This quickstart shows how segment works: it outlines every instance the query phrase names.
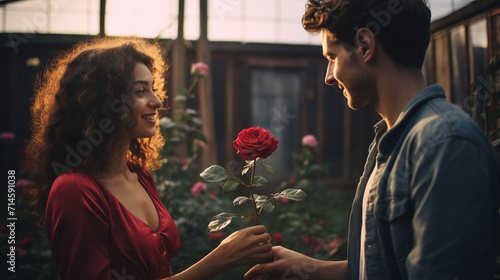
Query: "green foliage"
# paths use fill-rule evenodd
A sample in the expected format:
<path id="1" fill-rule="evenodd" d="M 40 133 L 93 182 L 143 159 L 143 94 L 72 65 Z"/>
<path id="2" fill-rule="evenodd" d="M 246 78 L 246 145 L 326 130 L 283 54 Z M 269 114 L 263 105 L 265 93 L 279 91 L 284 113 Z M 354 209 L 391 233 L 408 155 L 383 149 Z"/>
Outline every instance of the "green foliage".
<path id="1" fill-rule="evenodd" d="M 200 175 L 205 181 L 210 182 L 219 182 L 225 180 L 227 177 L 227 172 L 223 167 L 216 165 L 212 165 L 201 173 Z"/>
<path id="2" fill-rule="evenodd" d="M 262 175 L 254 175 L 256 167 L 262 164 L 268 172 L 274 172 L 273 168 L 262 163 L 262 159 L 258 158 L 255 160 L 248 161 L 242 172 L 243 176 L 248 170 L 252 169 L 252 175 L 250 184 L 246 184 L 244 181 L 233 175 L 228 176 L 227 171 L 222 167 L 217 165 L 213 165 L 203 171 L 200 175 L 201 178 L 208 182 L 212 182 L 213 183 L 228 180 L 223 187 L 224 194 L 235 192 L 239 185 L 246 186 L 250 193 L 250 196 L 240 196 L 233 200 L 233 206 L 243 206 L 248 200 L 252 203 L 255 213 L 253 217 L 249 217 L 244 215 L 239 216 L 241 219 L 248 218 L 255 219 L 258 225 L 258 217 L 263 210 L 269 213 L 273 212 L 275 208 L 271 201 L 273 200 L 277 200 L 282 197 L 297 201 L 304 200 L 307 196 L 302 190 L 296 190 L 288 189 L 276 194 L 271 194 L 270 196 L 253 194 L 253 187 L 265 187 L 268 182 Z M 213 218 L 208 227 L 209 233 L 214 233 L 223 229 L 231 223 L 238 215 L 227 213 L 221 213 Z"/>
<path id="3" fill-rule="evenodd" d="M 299 153 L 292 153 L 292 161 L 294 169 L 293 175 L 295 180 L 299 180 L 303 178 L 311 178 L 309 179 L 315 178 L 317 179 L 322 177 L 326 173 L 323 167 L 315 162 L 316 154 L 317 147 L 313 147 L 305 145 L 302 145 Z"/>
<path id="4" fill-rule="evenodd" d="M 471 84 L 471 97 L 469 100 L 469 111 L 472 117 L 483 130 L 485 134 L 492 142 L 493 147 L 498 151 L 500 151 L 500 127 L 498 127 L 500 116 L 500 54 L 491 59 L 487 68 L 487 77 L 481 79 L 481 85 Z M 480 125 L 479 117 L 481 117 L 483 125 Z"/>
<path id="5" fill-rule="evenodd" d="M 481 128 L 478 115 L 482 118 L 484 125 L 482 129 L 485 134 L 491 141 L 493 146 L 497 152 L 500 152 L 500 124 L 500 59 L 500 55 L 497 55 L 491 59 L 487 67 L 487 78 L 482 80 L 482 85 L 471 84 L 471 97 L 469 103 L 469 110 L 473 118 Z M 498 236 L 496 241 L 497 253 L 497 263 L 495 279 L 500 279 L 500 236 Z"/>
<path id="6" fill-rule="evenodd" d="M 7 221 L 7 205 L 4 210 L 0 215 L 2 223 L 0 227 L 0 253 L 3 257 L 4 263 L 0 272 L 0 279 L 9 279 L 16 280 L 27 279 L 50 280 L 58 279 L 58 274 L 52 257 L 52 253 L 44 229 L 37 226 L 34 220 L 29 213 L 27 200 L 26 187 L 16 187 L 15 216 L 17 219 L 15 222 L 15 228 L 12 229 L 15 237 L 13 240 L 9 239 L 11 232 L 7 226 L 10 221 Z M 15 246 L 15 273 L 7 270 L 10 265 L 6 261 L 11 258 L 6 256 L 11 253 L 11 246 Z M 2 191 L 2 196 L 3 201 L 7 201 L 6 191 Z M 22 174 L 16 174 L 17 183 L 22 178 Z M 2 174 L 7 174 L 7 170 L 2 170 Z M 15 239 L 15 244 L 11 242 Z"/>

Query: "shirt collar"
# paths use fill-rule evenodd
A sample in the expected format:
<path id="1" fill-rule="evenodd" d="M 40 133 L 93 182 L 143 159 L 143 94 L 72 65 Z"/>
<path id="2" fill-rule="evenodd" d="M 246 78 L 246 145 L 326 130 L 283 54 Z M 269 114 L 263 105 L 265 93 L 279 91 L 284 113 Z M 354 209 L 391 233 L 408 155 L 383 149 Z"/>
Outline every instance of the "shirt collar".
<path id="1" fill-rule="evenodd" d="M 378 149 L 380 153 L 384 153 L 394 145 L 394 143 L 399 137 L 406 126 L 407 121 L 410 119 L 412 114 L 419 106 L 428 101 L 435 98 L 441 98 L 445 99 L 445 94 L 443 89 L 440 85 L 436 84 L 427 87 L 421 91 L 415 96 L 411 99 L 409 103 L 406 105 L 396 121 L 394 126 L 390 130 L 385 133 L 380 141 Z M 387 129 L 387 125 L 383 119 L 373 126 L 376 134 L 377 135 L 382 135 Z"/>

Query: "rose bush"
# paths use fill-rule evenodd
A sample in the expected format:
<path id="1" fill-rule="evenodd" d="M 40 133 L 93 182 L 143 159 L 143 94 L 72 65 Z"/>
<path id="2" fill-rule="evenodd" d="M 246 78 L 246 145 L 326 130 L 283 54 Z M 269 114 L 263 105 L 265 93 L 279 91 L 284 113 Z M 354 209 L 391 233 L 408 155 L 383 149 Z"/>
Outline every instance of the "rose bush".
<path id="1" fill-rule="evenodd" d="M 260 158 L 265 159 L 275 151 L 279 142 L 276 138 L 270 135 L 269 131 L 266 130 L 259 127 L 254 127 L 242 130 L 238 135 L 237 139 L 233 141 L 233 146 L 236 150 L 238 155 L 245 160 L 255 160 L 256 158 Z"/>

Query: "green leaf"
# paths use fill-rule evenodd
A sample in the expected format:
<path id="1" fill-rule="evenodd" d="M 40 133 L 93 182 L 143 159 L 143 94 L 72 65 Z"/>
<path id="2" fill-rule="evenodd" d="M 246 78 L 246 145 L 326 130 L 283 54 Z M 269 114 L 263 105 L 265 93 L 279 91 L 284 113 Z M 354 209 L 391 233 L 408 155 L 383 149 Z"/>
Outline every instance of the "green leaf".
<path id="1" fill-rule="evenodd" d="M 244 196 L 240 196 L 238 197 L 233 201 L 233 205 L 236 206 L 240 206 L 242 205 L 249 200 L 249 198 Z"/>
<path id="2" fill-rule="evenodd" d="M 258 195 L 254 194 L 254 198 L 256 203 L 263 203 L 267 202 L 268 197 L 265 195 Z"/>
<path id="3" fill-rule="evenodd" d="M 176 95 L 175 97 L 175 101 L 184 103 L 186 101 L 187 97 L 182 95 Z"/>
<path id="4" fill-rule="evenodd" d="M 233 175 L 229 175 L 228 177 L 231 181 L 236 182 L 240 184 L 245 185 L 243 181 L 239 178 Z"/>
<path id="5" fill-rule="evenodd" d="M 183 96 L 187 95 L 188 92 L 187 89 L 183 88 L 175 88 L 175 93 L 178 95 L 183 95 Z"/>
<path id="6" fill-rule="evenodd" d="M 171 143 L 182 143 L 183 141 L 184 140 L 180 137 L 175 136 L 170 138 L 167 140 Z"/>
<path id="7" fill-rule="evenodd" d="M 232 192 L 236 190 L 239 184 L 238 182 L 229 181 L 224 184 L 223 189 L 224 194 L 227 194 Z"/>
<path id="8" fill-rule="evenodd" d="M 250 166 L 247 165 L 247 167 L 246 165 L 242 171 L 242 175 L 246 174 L 248 171 L 250 167 Z"/>
<path id="9" fill-rule="evenodd" d="M 210 233 L 217 232 L 228 226 L 234 218 L 238 217 L 237 215 L 230 213 L 223 212 L 215 216 L 211 221 L 208 226 L 208 232 Z"/>
<path id="10" fill-rule="evenodd" d="M 185 110 L 186 114 L 194 116 L 198 116 L 199 114 L 199 112 L 193 109 L 189 108 L 188 108 Z"/>
<path id="11" fill-rule="evenodd" d="M 264 164 L 262 164 L 267 171 L 273 174 L 274 174 L 275 170 L 274 168 L 268 165 Z"/>
<path id="12" fill-rule="evenodd" d="M 261 209 L 259 210 L 259 214 L 263 209 L 267 212 L 271 211 L 271 213 L 274 209 L 274 206 L 270 203 L 267 196 L 265 195 L 254 195 L 257 209 Z M 258 197 L 255 197 L 256 196 Z"/>
<path id="13" fill-rule="evenodd" d="M 203 171 L 200 175 L 203 179 L 209 182 L 219 182 L 225 180 L 227 176 L 227 171 L 222 167 L 218 165 L 213 165 Z"/>
<path id="14" fill-rule="evenodd" d="M 175 122 L 171 121 L 173 120 L 167 117 L 162 117 L 164 118 L 161 118 L 159 123 L 161 128 L 169 130 L 167 129 L 169 129 L 176 126 Z"/>
<path id="15" fill-rule="evenodd" d="M 266 202 L 268 203 L 265 203 L 262 207 L 263 210 L 269 213 L 272 213 L 273 212 L 275 207 L 271 202 Z"/>
<path id="16" fill-rule="evenodd" d="M 500 138 L 495 140 L 492 142 L 492 144 L 495 149 L 495 150 L 500 151 Z"/>
<path id="17" fill-rule="evenodd" d="M 189 130 L 189 126 L 182 124 L 178 125 L 176 127 L 178 131 L 183 132 L 188 132 Z"/>
<path id="18" fill-rule="evenodd" d="M 200 132 L 198 132 L 196 138 L 204 142 L 204 143 L 208 143 L 208 140 L 206 136 Z"/>
<path id="19" fill-rule="evenodd" d="M 258 175 L 254 177 L 254 180 L 253 185 L 257 187 L 262 187 L 266 185 L 268 181 L 262 176 Z"/>
<path id="20" fill-rule="evenodd" d="M 193 123 L 194 124 L 199 127 L 200 126 L 202 125 L 202 121 L 201 118 L 195 117 L 194 116 L 191 120 Z"/>
<path id="21" fill-rule="evenodd" d="M 303 191 L 300 189 L 286 189 L 279 194 L 278 198 L 281 197 L 296 201 L 299 201 L 305 199 L 307 196 L 307 194 Z"/>

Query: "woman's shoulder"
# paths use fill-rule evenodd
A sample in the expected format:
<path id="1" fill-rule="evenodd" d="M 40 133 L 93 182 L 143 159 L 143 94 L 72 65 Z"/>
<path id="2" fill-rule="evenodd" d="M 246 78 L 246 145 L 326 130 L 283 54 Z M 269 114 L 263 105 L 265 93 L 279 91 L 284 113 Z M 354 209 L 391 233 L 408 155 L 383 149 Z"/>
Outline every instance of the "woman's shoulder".
<path id="1" fill-rule="evenodd" d="M 85 173 L 73 171 L 73 172 L 64 173 L 58 176 L 52 184 L 51 193 L 57 193 L 67 195 L 84 195 L 101 196 L 102 192 L 98 185 L 93 178 L 89 175 Z"/>

